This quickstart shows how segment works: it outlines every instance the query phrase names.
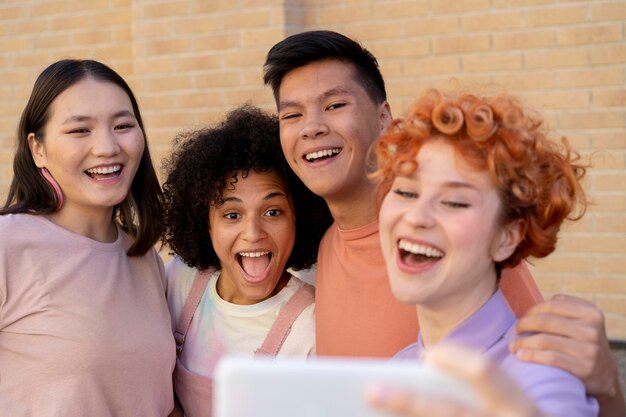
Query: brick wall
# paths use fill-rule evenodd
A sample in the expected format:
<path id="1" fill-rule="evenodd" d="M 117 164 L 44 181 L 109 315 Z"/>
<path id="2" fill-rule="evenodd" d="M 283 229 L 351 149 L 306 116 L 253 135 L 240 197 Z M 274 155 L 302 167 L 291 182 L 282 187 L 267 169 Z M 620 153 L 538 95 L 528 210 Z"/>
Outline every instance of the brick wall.
<path id="1" fill-rule="evenodd" d="M 51 61 L 65 57 L 97 58 L 109 64 L 127 78 L 138 97 L 157 163 L 168 152 L 172 138 L 178 131 L 214 121 L 234 105 L 247 100 L 272 110 L 273 104 L 270 91 L 262 85 L 262 63 L 268 48 L 287 34 L 307 29 L 330 28 L 359 39 L 379 58 L 395 114 L 400 115 L 418 93 L 427 86 L 475 88 L 490 84 L 490 89 L 501 88 L 523 94 L 527 101 L 544 112 L 550 125 L 566 136 L 583 155 L 590 156 L 593 167 L 585 184 L 593 203 L 583 220 L 564 229 L 558 250 L 546 260 L 536 261 L 533 271 L 545 295 L 561 291 L 587 298 L 605 310 L 610 337 L 626 340 L 626 0 L 397 0 L 281 0 L 191 0 L 187 1 L 129 0 L 0 0 L 0 197 L 4 198 L 10 182 L 14 131 L 36 75 Z"/>

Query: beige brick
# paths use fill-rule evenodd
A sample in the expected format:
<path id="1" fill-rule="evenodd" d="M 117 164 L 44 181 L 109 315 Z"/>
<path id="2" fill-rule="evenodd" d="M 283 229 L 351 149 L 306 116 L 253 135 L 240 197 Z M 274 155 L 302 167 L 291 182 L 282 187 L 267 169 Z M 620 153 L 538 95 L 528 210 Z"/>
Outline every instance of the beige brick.
<path id="1" fill-rule="evenodd" d="M 108 0 L 93 0 L 88 2 L 74 1 L 67 2 L 67 12 L 72 13 L 92 12 L 99 11 L 103 9 L 107 9 L 110 5 Z"/>
<path id="2" fill-rule="evenodd" d="M 618 23 L 593 26 L 589 26 L 568 28 L 564 28 L 557 31 L 556 35 L 557 45 L 570 45 L 593 44 L 603 43 L 621 40 L 624 40 L 622 25 Z"/>
<path id="3" fill-rule="evenodd" d="M 431 6 L 432 12 L 436 14 L 447 14 L 482 11 L 483 10 L 488 10 L 490 6 L 490 0 L 458 0 L 454 1 L 442 0 L 431 0 Z"/>
<path id="4" fill-rule="evenodd" d="M 377 2 L 372 3 L 373 12 L 372 13 L 376 20 L 397 19 L 402 19 L 408 17 L 415 18 L 427 16 L 429 11 L 429 5 L 427 0 L 391 0 L 393 1 Z"/>
<path id="5" fill-rule="evenodd" d="M 364 7 L 361 5 L 351 5 L 347 6 L 339 4 L 340 5 L 336 5 L 321 7 L 319 11 L 319 19 L 327 24 L 332 24 L 356 22 L 371 19 L 371 9 L 368 7 Z"/>
<path id="6" fill-rule="evenodd" d="M 351 36 L 361 42 L 372 42 L 380 40 L 392 39 L 393 40 L 401 39 L 405 36 L 405 29 L 404 25 L 400 25 L 395 21 L 376 21 L 370 22 L 356 26 L 351 29 Z"/>
<path id="7" fill-rule="evenodd" d="M 460 29 L 460 20 L 458 16 L 430 16 L 423 19 L 417 19 L 410 24 L 404 26 L 405 36 L 411 37 L 414 36 L 431 36 L 441 34 L 457 33 Z"/>
<path id="8" fill-rule="evenodd" d="M 584 276 L 586 277 L 565 276 L 563 279 L 563 291 L 570 293 L 593 293 L 600 292 L 605 293 L 626 294 L 626 279 L 612 278 L 604 276 L 597 277 Z"/>
<path id="9" fill-rule="evenodd" d="M 607 334 L 610 340 L 626 340 L 626 319 L 621 316 L 616 316 L 610 315 L 605 318 L 605 325 L 607 330 Z"/>
<path id="10" fill-rule="evenodd" d="M 71 45 L 92 45 L 102 43 L 111 43 L 113 40 L 113 33 L 109 30 L 92 30 L 88 31 L 84 31 L 76 32 L 71 33 Z"/>
<path id="11" fill-rule="evenodd" d="M 224 57 L 220 54 L 209 53 L 200 55 L 196 54 L 177 58 L 174 63 L 174 68 L 178 71 L 201 71 L 212 70 L 224 67 Z"/>
<path id="12" fill-rule="evenodd" d="M 381 41 L 376 43 L 375 47 L 371 48 L 372 53 L 380 60 L 391 58 L 411 58 L 425 56 L 429 54 L 429 41 L 426 39 L 412 38 L 410 39 L 405 39 L 389 41 Z"/>
<path id="13" fill-rule="evenodd" d="M 560 114 L 558 118 L 560 129 L 582 129 L 605 128 L 620 128 L 624 127 L 625 121 L 625 116 L 624 112 L 616 111 L 603 111 L 601 112 L 576 112 Z"/>
<path id="14" fill-rule="evenodd" d="M 204 0 L 193 0 L 190 5 L 190 11 L 192 14 L 205 13 L 211 13 L 229 11 L 237 9 L 239 5 L 231 0 L 212 0 L 208 1 Z"/>
<path id="15" fill-rule="evenodd" d="M 519 53 L 512 53 L 506 54 L 501 53 L 497 54 L 479 54 L 464 56 L 462 59 L 462 64 L 463 72 L 493 72 L 512 71 L 521 69 L 523 64 L 522 55 Z"/>
<path id="16" fill-rule="evenodd" d="M 553 4 L 555 0 L 493 0 L 493 8 L 512 8 L 529 6 L 533 6 L 549 4 Z"/>
<path id="17" fill-rule="evenodd" d="M 252 65 L 261 68 L 263 63 L 265 60 L 268 48 L 252 48 L 244 49 L 240 48 L 236 49 L 230 50 L 221 54 L 224 63 L 224 67 L 239 67 Z"/>
<path id="18" fill-rule="evenodd" d="M 552 89 L 556 87 L 557 83 L 557 74 L 553 71 L 524 71 L 520 73 L 500 74 L 494 74 L 493 79 L 494 83 L 504 86 L 512 90 L 525 93 L 527 91 Z"/>
<path id="19" fill-rule="evenodd" d="M 619 45 L 612 45 L 595 47 L 590 49 L 590 63 L 595 65 L 602 64 L 607 64 L 626 63 L 626 45 L 623 44 Z"/>
<path id="20" fill-rule="evenodd" d="M 626 248 L 623 248 L 622 254 L 615 256 L 607 256 L 599 257 L 596 262 L 599 273 L 604 274 L 620 274 L 626 277 Z"/>
<path id="21" fill-rule="evenodd" d="M 189 43 L 186 39 L 174 38 L 167 38 L 165 39 L 143 42 L 138 45 L 137 51 L 139 55 L 151 56 L 155 55 L 176 54 L 185 51 Z"/>
<path id="22" fill-rule="evenodd" d="M 144 77 L 141 82 L 144 90 L 155 92 L 173 91 L 191 89 L 196 87 L 192 77 L 187 76 L 183 76 L 174 73 L 165 75 L 150 77 L 151 78 Z"/>
<path id="23" fill-rule="evenodd" d="M 595 232 L 595 226 L 594 217 L 591 213 L 587 212 L 583 217 L 577 220 L 571 220 L 567 219 L 562 223 L 561 230 L 559 234 L 559 242 L 577 238 L 578 235 L 582 234 Z M 577 207 L 572 215 L 576 215 L 580 214 L 580 209 Z M 583 186 L 586 192 L 589 192 L 589 188 L 585 182 Z M 557 251 L 560 247 L 560 242 L 557 246 Z"/>
<path id="24" fill-rule="evenodd" d="M 595 173 L 592 177 L 593 188 L 594 192 L 600 192 L 623 191 L 626 195 L 626 172 L 622 172 L 620 173 Z"/>
<path id="25" fill-rule="evenodd" d="M 552 254 L 547 257 L 540 259 L 532 259 L 538 272 L 544 273 L 548 272 L 569 273 L 591 273 L 593 270 L 593 259 L 590 257 L 585 257 L 577 255 L 559 254 Z"/>
<path id="26" fill-rule="evenodd" d="M 558 276 L 547 276 L 540 273 L 538 274 L 533 271 L 533 276 L 542 294 L 547 298 L 551 294 L 557 293 L 561 291 L 562 284 L 561 283 L 561 278 Z"/>
<path id="27" fill-rule="evenodd" d="M 591 3 L 591 15 L 593 20 L 603 21 L 612 20 L 626 20 L 626 8 L 624 4 L 623 0 L 618 0 L 620 1 L 604 2 L 599 1 Z"/>
<path id="28" fill-rule="evenodd" d="M 19 3 L 15 2 L 9 3 L 4 2 L 0 4 L 0 15 L 3 21 L 8 21 L 26 18 L 29 16 L 29 8 L 27 4 Z"/>
<path id="29" fill-rule="evenodd" d="M 282 39 L 283 35 L 282 29 L 277 27 L 277 28 L 250 30 L 243 31 L 241 35 L 241 48 L 259 47 L 268 48 L 268 45 L 272 45 Z"/>
<path id="30" fill-rule="evenodd" d="M 602 310 L 605 315 L 609 315 L 614 314 L 626 316 L 626 296 L 594 296 L 596 306 Z M 622 271 L 626 274 L 626 270 Z"/>
<path id="31" fill-rule="evenodd" d="M 134 22 L 132 18 L 132 14 L 129 9 L 123 10 L 114 10 L 103 10 L 94 15 L 93 19 L 93 25 L 125 26 L 129 26 Z"/>
<path id="32" fill-rule="evenodd" d="M 162 21 L 154 20 L 137 20 L 133 26 L 133 33 L 138 43 L 146 42 L 142 39 L 154 40 L 167 38 L 172 36 L 176 23 L 171 23 L 165 26 Z M 185 20 L 181 20 L 180 23 L 184 25 Z"/>
<path id="33" fill-rule="evenodd" d="M 601 107 L 626 107 L 626 90 L 623 86 L 620 90 L 616 90 L 592 91 L 592 102 L 594 106 Z"/>
<path id="34" fill-rule="evenodd" d="M 611 170 L 622 169 L 626 168 L 624 152 L 619 153 L 619 152 L 599 150 L 594 149 L 592 154 L 589 156 L 594 172 L 598 172 L 602 170 Z"/>
<path id="35" fill-rule="evenodd" d="M 231 106 L 238 105 L 244 102 L 259 103 L 268 103 L 268 98 L 265 91 L 261 89 L 255 88 L 249 88 L 245 89 L 230 90 L 225 92 L 225 100 L 226 104 Z"/>
<path id="36" fill-rule="evenodd" d="M 605 149 L 616 150 L 622 150 L 626 149 L 626 135 L 624 135 L 623 131 L 613 131 L 611 132 L 595 132 L 591 134 L 591 140 L 594 148 L 601 150 Z"/>
<path id="37" fill-rule="evenodd" d="M 624 248 L 626 248 L 626 236 L 601 235 L 597 235 L 579 236 L 575 239 L 570 239 L 564 242 L 561 246 L 565 251 L 572 252 L 578 252 L 583 254 L 596 253 L 624 253 Z"/>
<path id="38" fill-rule="evenodd" d="M 215 15 L 201 15 L 199 16 L 191 16 L 188 18 L 176 20 L 168 22 L 167 27 L 172 34 L 183 35 L 190 34 L 194 35 L 206 33 L 215 32 L 219 30 L 221 16 Z M 163 22 L 157 21 L 148 21 L 149 25 L 163 28 Z"/>
<path id="39" fill-rule="evenodd" d="M 201 74 L 195 75 L 192 78 L 194 86 L 198 88 L 224 88 L 238 86 L 241 80 L 240 75 L 238 71 L 228 71 L 212 71 Z"/>
<path id="40" fill-rule="evenodd" d="M 171 18 L 175 16 L 184 16 L 190 14 L 190 8 L 187 2 L 175 1 L 164 1 L 162 2 L 145 2 L 137 3 L 134 8 L 139 19 L 167 18 Z"/>
<path id="41" fill-rule="evenodd" d="M 150 75 L 149 74 L 167 73 L 174 72 L 179 59 L 175 60 L 170 57 L 157 55 L 155 56 L 136 57 L 134 61 L 135 71 L 140 74 Z M 183 61 L 185 58 L 181 58 Z"/>
<path id="42" fill-rule="evenodd" d="M 238 48 L 242 46 L 239 35 L 234 33 L 225 34 L 220 32 L 221 33 L 213 34 L 201 35 L 195 38 L 191 41 L 186 42 L 185 52 L 201 52 L 223 50 L 233 48 Z"/>
<path id="43" fill-rule="evenodd" d="M 403 64 L 404 60 L 394 59 L 387 59 L 383 62 L 379 62 L 380 70 L 385 80 L 389 77 L 396 77 L 400 76 L 404 73 Z"/>
<path id="44" fill-rule="evenodd" d="M 447 91 L 452 91 L 463 90 L 474 91 L 483 87 L 491 82 L 491 77 L 488 75 L 476 74 L 478 75 L 468 74 L 461 74 L 454 77 L 446 76 L 434 78 L 431 83 L 435 88 Z"/>
<path id="45" fill-rule="evenodd" d="M 147 123 L 151 126 L 156 127 L 169 127 L 174 126 L 180 128 L 180 126 L 190 126 L 193 124 L 194 120 L 193 114 L 187 111 L 176 111 L 172 109 L 162 112 L 149 114 L 146 118 Z"/>
<path id="46" fill-rule="evenodd" d="M 589 87 L 593 86 L 594 87 L 610 85 L 624 85 L 624 72 L 622 68 L 614 67 L 610 67 L 606 68 L 602 67 L 590 67 L 592 68 L 578 69 L 571 70 L 567 69 L 558 72 L 559 86 L 563 88 Z"/>
<path id="47" fill-rule="evenodd" d="M 589 9 L 587 5 L 569 5 L 565 6 L 546 7 L 527 10 L 525 14 L 525 23 L 527 27 L 549 26 L 571 24 L 582 23 L 588 20 Z"/>
<path id="48" fill-rule="evenodd" d="M 541 108 L 549 108 L 552 110 L 559 109 L 581 109 L 589 107 L 590 101 L 589 94 L 582 91 L 568 91 L 531 92 L 529 92 L 523 95 L 530 103 Z"/>
<path id="49" fill-rule="evenodd" d="M 432 39 L 432 52 L 436 54 L 444 54 L 485 51 L 490 49 L 490 39 L 489 35 L 465 35 L 461 36 L 449 36 Z"/>
<path id="50" fill-rule="evenodd" d="M 271 14 L 269 10 L 257 9 L 259 10 L 245 11 L 239 11 L 222 15 L 219 20 L 222 27 L 232 30 L 234 28 L 266 27 L 271 23 Z"/>
<path id="51" fill-rule="evenodd" d="M 191 91 L 180 94 L 176 96 L 172 103 L 175 108 L 179 109 L 186 108 L 193 109 L 214 106 L 221 106 L 225 104 L 224 97 L 222 92 L 196 91 Z"/>
<path id="52" fill-rule="evenodd" d="M 241 78 L 241 86 L 248 87 L 255 87 L 261 89 L 263 84 L 263 72 L 261 66 L 256 66 L 240 70 Z"/>
<path id="53" fill-rule="evenodd" d="M 482 14 L 471 14 L 462 16 L 461 21 L 461 26 L 464 31 L 471 32 L 478 31 L 509 30 L 522 27 L 522 12 L 518 10 L 513 11 L 501 12 L 493 12 Z M 494 38 L 499 37 L 500 33 L 495 33 Z"/>
<path id="54" fill-rule="evenodd" d="M 440 74 L 452 74 L 460 72 L 461 67 L 460 64 L 461 59 L 457 57 L 447 56 L 428 56 L 428 57 L 417 59 L 406 59 L 403 66 L 405 74 L 411 77 L 417 76 L 421 77 Z"/>
<path id="55" fill-rule="evenodd" d="M 626 233 L 626 213 L 612 213 L 610 214 L 597 214 L 593 217 L 595 217 L 596 232 L 619 233 Z M 626 268 L 626 260 L 624 260 L 624 264 Z"/>
<path id="56" fill-rule="evenodd" d="M 525 67 L 529 69 L 565 68 L 574 67 L 582 67 L 588 64 L 588 51 L 583 48 L 571 48 L 566 49 L 543 51 L 528 51 L 524 52 L 524 59 Z"/>
<path id="57" fill-rule="evenodd" d="M 51 15 L 68 12 L 68 1 L 46 1 L 44 2 L 38 2 L 28 7 L 28 17 L 33 18 Z"/>

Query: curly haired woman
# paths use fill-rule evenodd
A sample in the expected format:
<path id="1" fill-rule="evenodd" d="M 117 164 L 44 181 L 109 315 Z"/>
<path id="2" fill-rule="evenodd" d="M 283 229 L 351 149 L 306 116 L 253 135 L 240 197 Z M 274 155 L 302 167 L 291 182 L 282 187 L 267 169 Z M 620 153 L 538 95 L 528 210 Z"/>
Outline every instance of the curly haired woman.
<path id="1" fill-rule="evenodd" d="M 586 171 L 564 139 L 562 145 L 550 140 L 540 117 L 526 108 L 515 98 L 505 95 L 482 97 L 470 94 L 447 96 L 436 90 L 430 90 L 417 101 L 404 120 L 396 120 L 377 146 L 378 168 L 376 175 L 381 181 L 381 195 L 385 195 L 380 212 L 381 243 L 394 295 L 403 302 L 416 305 L 420 328 L 417 342 L 402 350 L 396 357 L 422 359 L 428 350 L 442 343 L 461 345 L 480 352 L 508 375 L 528 398 L 527 415 L 574 416 L 595 416 L 598 412 L 597 402 L 586 395 L 582 382 L 570 374 L 557 368 L 520 361 L 508 348 L 515 335 L 515 317 L 498 287 L 501 269 L 516 265 L 528 257 L 545 257 L 555 249 L 559 228 L 565 219 L 577 220 L 584 213 L 586 202 L 580 182 Z"/>
<path id="2" fill-rule="evenodd" d="M 179 323 L 176 332 L 179 353 L 174 379 L 175 390 L 186 415 L 193 417 L 211 415 L 211 379 L 216 364 L 225 353 L 301 356 L 305 358 L 315 351 L 314 305 L 312 287 L 290 274 L 286 269 L 301 270 L 315 264 L 319 241 L 332 220 L 325 203 L 306 188 L 290 169 L 281 150 L 277 119 L 250 105 L 244 105 L 230 112 L 221 124 L 181 135 L 177 140 L 178 146 L 167 163 L 168 176 L 164 186 L 166 213 L 165 241 L 177 256 L 167 265 L 168 301 L 174 323 Z"/>

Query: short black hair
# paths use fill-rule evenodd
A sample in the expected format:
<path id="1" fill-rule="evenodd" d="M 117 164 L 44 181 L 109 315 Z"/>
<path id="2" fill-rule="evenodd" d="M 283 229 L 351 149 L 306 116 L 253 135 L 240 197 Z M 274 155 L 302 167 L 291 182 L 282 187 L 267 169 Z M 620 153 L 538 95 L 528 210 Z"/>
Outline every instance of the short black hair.
<path id="1" fill-rule="evenodd" d="M 362 86 L 373 101 L 378 104 L 387 100 L 384 80 L 380 71 L 377 60 L 374 55 L 357 42 L 344 35 L 336 32 L 324 30 L 304 32 L 292 35 L 274 45 L 268 52 L 264 66 L 264 82 L 271 87 L 277 105 L 279 101 L 279 89 L 285 75 L 293 70 L 318 61 L 327 60 L 336 60 L 353 64 L 356 74 L 356 79 Z"/>
<path id="2" fill-rule="evenodd" d="M 174 151 L 164 162 L 167 178 L 163 185 L 165 205 L 165 224 L 164 243 L 189 266 L 204 270 L 210 267 L 220 268 L 220 263 L 209 236 L 209 204 L 221 204 L 224 190 L 236 181 L 238 175 L 246 176 L 248 172 L 274 172 L 284 181 L 293 203 L 296 221 L 296 235 L 294 247 L 285 267 L 296 270 L 309 268 L 316 262 L 319 243 L 324 233 L 333 221 L 325 201 L 307 189 L 290 168 L 280 146 L 278 119 L 274 116 L 248 103 L 232 110 L 221 123 L 194 131 L 181 133 L 176 137 Z"/>

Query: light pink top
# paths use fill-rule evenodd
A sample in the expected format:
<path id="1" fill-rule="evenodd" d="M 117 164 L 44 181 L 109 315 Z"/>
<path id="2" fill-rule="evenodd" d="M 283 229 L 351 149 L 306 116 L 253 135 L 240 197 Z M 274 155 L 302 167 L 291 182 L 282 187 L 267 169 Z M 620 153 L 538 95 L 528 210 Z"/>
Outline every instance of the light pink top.
<path id="1" fill-rule="evenodd" d="M 119 236 L 114 243 L 101 243 L 61 228 L 41 216 L 21 214 L 0 216 L 0 348 L 0 414 L 8 416 L 66 417 L 75 416 L 157 417 L 167 416 L 173 407 L 172 374 L 175 362 L 175 349 L 165 297 L 164 269 L 158 254 L 153 250 L 141 257 L 128 257 L 125 253 L 131 239 L 118 228 Z"/>

